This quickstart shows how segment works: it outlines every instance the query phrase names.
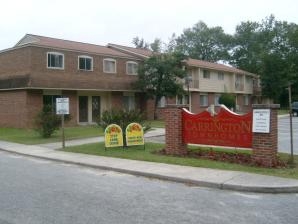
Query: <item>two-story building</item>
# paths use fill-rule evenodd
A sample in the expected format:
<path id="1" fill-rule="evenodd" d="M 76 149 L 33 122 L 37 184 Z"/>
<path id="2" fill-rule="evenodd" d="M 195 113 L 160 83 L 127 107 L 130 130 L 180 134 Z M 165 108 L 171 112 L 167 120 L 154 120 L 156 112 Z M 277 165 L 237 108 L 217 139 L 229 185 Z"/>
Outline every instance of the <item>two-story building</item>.
<path id="1" fill-rule="evenodd" d="M 69 98 L 71 119 L 68 125 L 87 124 L 94 123 L 104 110 L 114 108 L 139 109 L 147 113 L 148 119 L 153 117 L 154 105 L 152 100 L 145 100 L 144 95 L 141 90 L 134 90 L 131 84 L 137 80 L 138 65 L 152 55 L 152 51 L 111 44 L 102 46 L 59 39 L 27 34 L 13 47 L 0 52 L 0 126 L 15 127 L 32 127 L 35 117 L 45 104 L 55 105 L 55 98 L 63 96 Z M 185 98 L 190 101 L 190 107 L 193 112 L 199 112 L 211 104 L 217 104 L 220 94 L 224 92 L 231 92 L 237 95 L 237 109 L 245 111 L 251 105 L 253 98 L 253 84 L 258 76 L 231 67 L 197 60 L 190 59 L 184 62 L 190 78 L 185 88 L 190 90 L 190 97 L 178 97 L 174 99 L 162 99 L 159 105 L 164 106 L 165 102 L 181 104 L 187 103 Z"/>

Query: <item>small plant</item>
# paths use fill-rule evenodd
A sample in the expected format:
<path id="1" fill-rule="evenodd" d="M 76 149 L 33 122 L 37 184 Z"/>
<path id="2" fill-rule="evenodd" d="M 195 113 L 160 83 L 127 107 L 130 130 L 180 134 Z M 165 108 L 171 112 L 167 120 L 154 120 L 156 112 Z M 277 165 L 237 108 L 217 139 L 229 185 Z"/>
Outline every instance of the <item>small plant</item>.
<path id="1" fill-rule="evenodd" d="M 40 134 L 43 138 L 48 138 L 57 130 L 59 130 L 59 127 L 61 123 L 61 118 L 53 112 L 53 110 L 52 106 L 48 105 L 44 105 L 42 109 L 37 115 L 36 119 L 35 120 L 36 129 Z"/>
<path id="2" fill-rule="evenodd" d="M 101 117 L 99 118 L 98 119 L 97 124 L 103 128 L 104 130 L 108 125 L 112 124 L 116 124 L 120 126 L 122 128 L 123 132 L 123 139 L 124 145 L 126 145 L 125 136 L 125 130 L 128 125 L 129 124 L 135 122 L 140 124 L 143 128 L 144 132 L 150 129 L 149 125 L 145 123 L 145 119 L 143 114 L 139 111 L 133 110 L 128 111 L 126 110 L 117 110 L 113 109 L 109 111 L 104 111 Z"/>
<path id="3" fill-rule="evenodd" d="M 226 107 L 231 108 L 235 108 L 235 96 L 233 94 L 229 93 L 224 93 L 220 96 L 219 100 L 219 104 L 224 104 Z"/>

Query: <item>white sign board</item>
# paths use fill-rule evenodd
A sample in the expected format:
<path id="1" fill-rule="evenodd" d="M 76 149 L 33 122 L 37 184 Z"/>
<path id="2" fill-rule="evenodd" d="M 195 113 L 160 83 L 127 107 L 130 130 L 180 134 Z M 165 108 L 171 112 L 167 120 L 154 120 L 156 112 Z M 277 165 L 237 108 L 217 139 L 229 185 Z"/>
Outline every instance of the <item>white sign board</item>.
<path id="1" fill-rule="evenodd" d="M 253 112 L 253 132 L 256 133 L 269 133 L 270 131 L 270 109 L 254 109 Z"/>
<path id="2" fill-rule="evenodd" d="M 69 98 L 56 98 L 56 114 L 69 114 Z"/>

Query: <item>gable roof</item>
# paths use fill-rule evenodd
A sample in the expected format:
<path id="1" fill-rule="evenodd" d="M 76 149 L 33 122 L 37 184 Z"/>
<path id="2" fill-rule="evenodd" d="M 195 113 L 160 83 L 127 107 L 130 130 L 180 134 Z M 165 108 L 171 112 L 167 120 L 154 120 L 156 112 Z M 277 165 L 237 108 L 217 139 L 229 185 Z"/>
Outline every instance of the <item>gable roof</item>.
<path id="1" fill-rule="evenodd" d="M 189 59 L 183 61 L 189 66 L 194 67 L 198 67 L 212 70 L 229 72 L 234 73 L 251 75 L 252 76 L 256 76 L 256 74 L 250 73 L 243 70 L 238 69 L 234 67 L 229 66 L 221 64 L 209 62 L 208 61 L 204 61 L 196 59 L 189 58 Z"/>
<path id="2" fill-rule="evenodd" d="M 41 36 L 31 34 L 27 34 L 13 47 L 32 46 L 38 46 L 42 47 L 55 48 L 67 50 L 81 51 L 82 52 L 99 54 L 112 56 L 123 57 L 133 57 L 132 55 L 112 49 L 106 46 L 85 43 L 73 41 L 54 38 Z"/>
<path id="3" fill-rule="evenodd" d="M 135 55 L 133 56 L 138 56 L 144 58 L 148 58 L 153 55 L 153 51 L 149 50 L 150 49 L 137 48 L 129 47 L 115 44 L 109 43 L 107 46 L 107 47 L 118 50 L 125 53 Z"/>

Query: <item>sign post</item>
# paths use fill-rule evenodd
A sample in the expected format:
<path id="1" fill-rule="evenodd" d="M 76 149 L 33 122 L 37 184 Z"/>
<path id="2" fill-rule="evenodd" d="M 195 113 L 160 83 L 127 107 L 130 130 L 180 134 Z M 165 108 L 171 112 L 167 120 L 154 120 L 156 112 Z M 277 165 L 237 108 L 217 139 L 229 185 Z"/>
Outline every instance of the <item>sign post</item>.
<path id="1" fill-rule="evenodd" d="M 69 114 L 69 98 L 56 98 L 56 113 L 57 115 L 61 115 L 61 119 L 62 135 L 62 148 L 65 148 L 65 141 L 64 124 L 64 116 L 65 114 Z"/>

